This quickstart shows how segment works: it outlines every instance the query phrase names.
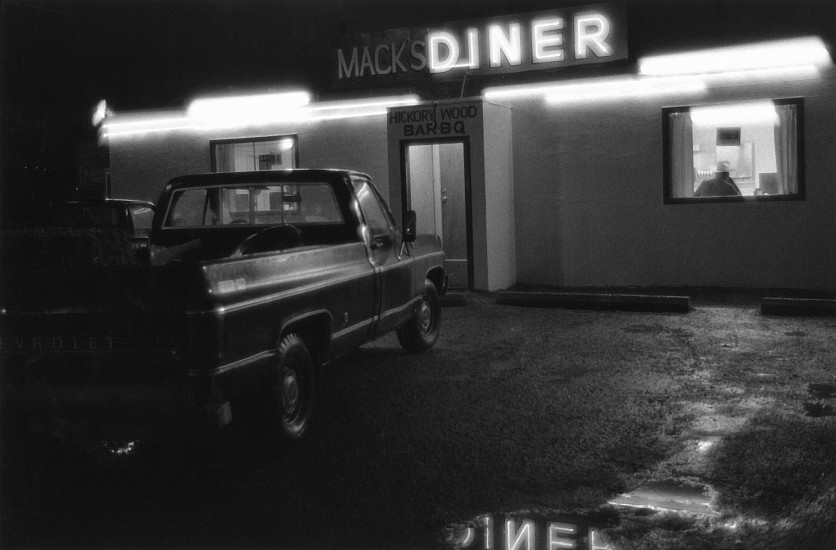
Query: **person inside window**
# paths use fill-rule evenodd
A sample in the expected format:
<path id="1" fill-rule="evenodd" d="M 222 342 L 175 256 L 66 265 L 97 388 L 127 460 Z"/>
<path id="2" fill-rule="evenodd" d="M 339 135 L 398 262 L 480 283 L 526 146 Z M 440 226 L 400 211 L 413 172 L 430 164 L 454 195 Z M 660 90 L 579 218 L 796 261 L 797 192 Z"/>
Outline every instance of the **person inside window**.
<path id="1" fill-rule="evenodd" d="M 740 190 L 729 175 L 730 167 L 729 163 L 725 161 L 720 161 L 716 168 L 714 177 L 712 179 L 702 180 L 694 194 L 697 197 L 720 196 L 729 196 L 742 195 Z"/>

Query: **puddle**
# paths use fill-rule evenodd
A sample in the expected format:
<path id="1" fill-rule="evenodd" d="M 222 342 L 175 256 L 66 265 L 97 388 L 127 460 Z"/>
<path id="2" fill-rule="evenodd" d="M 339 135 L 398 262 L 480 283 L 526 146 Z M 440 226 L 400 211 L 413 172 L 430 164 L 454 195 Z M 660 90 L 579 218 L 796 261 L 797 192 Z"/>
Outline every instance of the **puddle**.
<path id="1" fill-rule="evenodd" d="M 502 550 L 524 549 L 528 550 L 572 548 L 578 550 L 614 550 L 602 534 L 604 530 L 617 526 L 621 522 L 619 508 L 681 514 L 693 517 L 717 516 L 717 512 L 712 505 L 713 488 L 705 484 L 668 480 L 650 482 L 633 491 L 618 496 L 600 509 L 572 514 L 548 513 L 521 510 L 507 513 L 484 514 L 469 521 L 449 524 L 441 531 L 440 540 L 445 548 L 455 549 Z"/>
<path id="2" fill-rule="evenodd" d="M 824 417 L 835 416 L 836 414 L 832 405 L 824 404 L 820 403 L 806 402 L 803 404 L 805 411 L 805 415 L 809 417 Z"/>
<path id="3" fill-rule="evenodd" d="M 711 515 L 716 513 L 712 506 L 711 499 L 711 490 L 709 486 L 702 484 L 693 484 L 668 480 L 648 483 L 631 492 L 623 494 L 608 503 L 615 506 L 619 506 L 669 512 L 681 512 L 700 515 Z"/>
<path id="4" fill-rule="evenodd" d="M 832 384 L 814 383 L 808 384 L 808 391 L 814 398 L 823 399 L 836 397 L 836 385 Z"/>
<path id="5" fill-rule="evenodd" d="M 138 441 L 103 441 L 98 444 L 99 449 L 103 452 L 109 454 L 110 456 L 121 457 L 129 456 L 135 453 L 137 449 Z"/>

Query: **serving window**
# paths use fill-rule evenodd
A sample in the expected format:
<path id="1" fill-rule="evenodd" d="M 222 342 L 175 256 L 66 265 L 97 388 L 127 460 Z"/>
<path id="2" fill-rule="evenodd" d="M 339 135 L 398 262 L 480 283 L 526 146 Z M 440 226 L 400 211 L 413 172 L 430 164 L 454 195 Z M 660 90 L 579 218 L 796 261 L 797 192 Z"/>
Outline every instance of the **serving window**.
<path id="1" fill-rule="evenodd" d="M 294 168 L 298 165 L 297 136 L 275 136 L 258 138 L 219 140 L 212 140 L 211 145 L 212 168 L 214 172 L 231 172 L 277 170 Z"/>
<path id="2" fill-rule="evenodd" d="M 803 99 L 790 99 L 667 108 L 663 110 L 663 127 L 665 159 L 664 198 L 666 203 L 719 202 L 749 200 L 803 199 Z"/>

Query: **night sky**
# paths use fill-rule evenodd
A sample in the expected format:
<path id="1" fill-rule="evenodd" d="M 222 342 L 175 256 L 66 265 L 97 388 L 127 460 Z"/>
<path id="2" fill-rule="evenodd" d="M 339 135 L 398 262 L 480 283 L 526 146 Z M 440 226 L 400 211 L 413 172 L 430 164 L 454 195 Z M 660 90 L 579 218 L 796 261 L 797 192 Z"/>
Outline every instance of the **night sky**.
<path id="1" fill-rule="evenodd" d="M 72 180 L 76 144 L 96 141 L 90 119 L 95 103 L 104 98 L 114 111 L 183 107 L 195 96 L 236 91 L 260 91 L 268 88 L 303 87 L 316 94 L 329 92 L 328 55 L 334 38 L 368 31 L 485 17 L 489 14 L 535 11 L 557 6 L 596 3 L 564 0 L 237 0 L 1 0 L 0 29 L 1 156 L 4 184 L 25 166 L 55 171 Z M 836 2 L 829 0 L 796 1 L 794 15 L 779 23 L 763 7 L 768 1 L 640 1 L 629 2 L 629 45 L 632 57 L 651 53 L 655 43 L 686 48 L 703 41 L 709 27 L 727 28 L 730 42 L 817 33 L 827 40 L 836 34 Z M 665 36 L 660 21 L 675 17 L 693 20 L 693 34 Z M 641 27 L 651 23 L 655 36 L 646 36 Z"/>

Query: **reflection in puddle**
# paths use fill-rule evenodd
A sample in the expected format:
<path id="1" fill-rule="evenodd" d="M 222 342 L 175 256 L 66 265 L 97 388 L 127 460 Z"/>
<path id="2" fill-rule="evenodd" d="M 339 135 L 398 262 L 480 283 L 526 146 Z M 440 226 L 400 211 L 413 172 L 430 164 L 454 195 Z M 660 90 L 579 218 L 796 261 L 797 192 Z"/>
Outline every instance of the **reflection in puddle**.
<path id="1" fill-rule="evenodd" d="M 136 451 L 139 444 L 139 441 L 118 440 L 113 441 L 100 441 L 93 443 L 92 448 L 96 455 L 101 458 L 108 457 L 124 458 L 133 455 Z"/>
<path id="2" fill-rule="evenodd" d="M 468 522 L 448 525 L 442 535 L 445 547 L 459 549 L 502 550 L 555 550 L 563 548 L 581 550 L 616 550 L 607 544 L 599 532 L 604 528 L 612 525 L 617 522 L 617 515 L 611 512 L 599 512 L 582 516 L 573 516 L 558 514 L 551 516 L 524 511 L 510 513 L 482 515 Z"/>
<path id="3" fill-rule="evenodd" d="M 697 451 L 702 454 L 706 453 L 714 447 L 717 442 L 715 437 L 714 439 L 701 440 L 697 444 Z"/>
<path id="4" fill-rule="evenodd" d="M 806 402 L 803 404 L 805 411 L 805 415 L 811 417 L 817 418 L 818 417 L 834 416 L 834 407 L 831 405 L 815 402 Z"/>
<path id="5" fill-rule="evenodd" d="M 808 386 L 808 391 L 814 398 L 824 399 L 836 397 L 836 385 L 821 383 L 810 383 Z"/>
<path id="6" fill-rule="evenodd" d="M 665 480 L 648 483 L 629 493 L 623 494 L 608 503 L 613 505 L 634 508 L 640 508 L 658 511 L 675 512 L 681 512 L 702 515 L 716 514 L 711 503 L 711 488 L 706 485 Z M 711 442 L 705 442 L 710 447 Z"/>
<path id="7" fill-rule="evenodd" d="M 593 550 L 616 550 L 616 546 L 603 535 L 607 529 L 611 540 L 615 529 L 628 517 L 648 517 L 643 511 L 662 513 L 658 517 L 678 517 L 686 523 L 708 519 L 713 522 L 720 519 L 720 515 L 712 505 L 714 491 L 710 486 L 702 483 L 668 479 L 646 483 L 634 491 L 620 495 L 598 510 L 567 515 L 556 513 L 549 515 L 525 510 L 512 512 L 482 515 L 470 521 L 449 525 L 443 532 L 442 538 L 446 548 L 488 550 L 556 550 L 560 549 Z M 705 452 L 716 443 L 716 439 L 710 438 L 697 444 Z M 726 523 L 723 528 L 733 532 L 739 525 Z M 639 516 L 632 514 L 630 510 L 637 511 Z"/>
<path id="8" fill-rule="evenodd" d="M 109 449 L 112 454 L 119 456 L 125 456 L 131 453 L 135 450 L 136 444 L 135 440 L 121 444 L 118 444 L 113 446 Z"/>

